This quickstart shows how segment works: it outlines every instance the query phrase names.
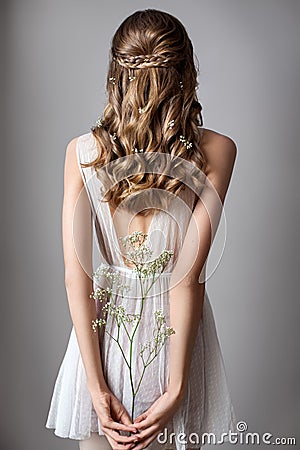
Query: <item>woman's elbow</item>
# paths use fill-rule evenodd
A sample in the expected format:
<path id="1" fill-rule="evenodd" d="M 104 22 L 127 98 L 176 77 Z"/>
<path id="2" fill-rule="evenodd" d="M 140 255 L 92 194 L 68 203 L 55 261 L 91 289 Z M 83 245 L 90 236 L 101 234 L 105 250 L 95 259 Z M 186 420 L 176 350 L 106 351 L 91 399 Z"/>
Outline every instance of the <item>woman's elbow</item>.
<path id="1" fill-rule="evenodd" d="M 65 271 L 65 278 L 64 276 L 65 286 L 66 290 L 77 289 L 75 290 L 81 289 L 85 289 L 92 290 L 93 288 L 93 280 L 92 276 L 91 276 L 82 269 L 78 270 L 72 271 Z"/>
<path id="2" fill-rule="evenodd" d="M 74 283 L 74 276 L 70 273 L 65 273 L 64 281 L 65 285 L 65 287 L 67 290 L 71 288 L 71 287 Z"/>
<path id="3" fill-rule="evenodd" d="M 79 274 L 77 273 L 73 270 L 66 269 L 65 272 L 64 280 L 66 289 L 69 289 L 74 286 L 75 283 L 78 283 L 79 279 Z"/>

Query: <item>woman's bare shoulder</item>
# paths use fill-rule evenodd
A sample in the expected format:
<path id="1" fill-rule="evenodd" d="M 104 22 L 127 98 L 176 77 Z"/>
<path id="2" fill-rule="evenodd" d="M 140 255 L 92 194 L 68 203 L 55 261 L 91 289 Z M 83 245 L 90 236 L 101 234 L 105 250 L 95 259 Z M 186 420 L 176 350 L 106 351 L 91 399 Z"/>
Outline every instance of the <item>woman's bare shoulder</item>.
<path id="1" fill-rule="evenodd" d="M 237 153 L 237 147 L 234 141 L 230 137 L 209 129 L 203 129 L 202 142 L 201 148 L 206 159 L 207 163 L 205 174 L 216 190 L 222 203 L 224 202 L 231 178 Z"/>
<path id="2" fill-rule="evenodd" d="M 81 135 L 72 138 L 68 141 L 66 146 L 65 153 L 64 173 L 65 185 L 73 185 L 81 187 L 83 183 L 79 167 L 78 161 L 77 150 L 77 146 L 78 142 L 81 137 Z"/>
<path id="3" fill-rule="evenodd" d="M 209 129 L 203 128 L 202 140 L 202 144 L 201 149 L 207 162 L 207 167 L 205 171 L 206 175 L 218 172 L 231 172 L 236 158 L 237 152 L 237 146 L 233 139 L 230 137 L 215 131 Z"/>

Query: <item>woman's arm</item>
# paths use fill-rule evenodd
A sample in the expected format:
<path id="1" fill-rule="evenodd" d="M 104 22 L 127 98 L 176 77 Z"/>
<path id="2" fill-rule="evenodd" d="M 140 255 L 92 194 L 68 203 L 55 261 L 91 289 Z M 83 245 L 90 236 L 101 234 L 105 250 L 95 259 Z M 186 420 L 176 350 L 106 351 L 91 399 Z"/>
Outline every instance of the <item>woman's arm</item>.
<path id="1" fill-rule="evenodd" d="M 171 278 L 170 301 L 170 326 L 174 328 L 176 334 L 170 335 L 170 359 L 168 391 L 174 396 L 181 399 L 186 389 L 194 343 L 202 314 L 205 286 L 205 265 L 219 222 L 233 169 L 237 151 L 235 143 L 228 137 L 217 134 L 209 150 L 209 157 L 207 174 L 207 183 L 202 192 L 192 215 L 182 248 Z"/>
<path id="2" fill-rule="evenodd" d="M 116 448 L 128 449 L 134 438 L 120 435 L 116 430 L 135 431 L 135 427 L 131 425 L 130 416 L 118 399 L 112 394 L 107 385 L 103 373 L 99 343 L 98 331 L 94 332 L 92 328 L 92 322 L 96 317 L 96 308 L 95 301 L 89 297 L 93 289 L 92 266 L 92 212 L 87 194 L 78 165 L 76 151 L 77 137 L 69 142 L 66 151 L 64 173 L 64 192 L 62 214 L 62 223 L 63 245 L 65 272 L 65 283 L 70 312 L 86 374 L 87 384 L 95 410 L 100 420 L 102 430 L 106 434 L 111 445 Z"/>
<path id="3" fill-rule="evenodd" d="M 92 227 L 91 210 L 76 158 L 76 146 L 78 138 L 74 138 L 68 145 L 66 151 L 64 173 L 64 192 L 62 212 L 62 229 L 65 275 L 65 284 L 70 312 L 87 377 L 87 383 L 90 390 L 95 391 L 101 391 L 107 388 L 102 369 L 99 346 L 98 333 L 92 332 L 92 322 L 96 317 L 96 311 L 95 302 L 88 297 L 93 290 L 92 269 Z"/>
<path id="4" fill-rule="evenodd" d="M 235 143 L 228 137 L 217 134 L 209 149 L 209 161 L 207 173 L 207 186 L 203 190 L 192 215 L 180 254 L 171 275 L 170 290 L 170 325 L 176 332 L 170 336 L 170 348 L 169 381 L 167 390 L 147 411 L 136 418 L 135 422 L 140 431 L 139 436 L 140 442 L 135 448 L 139 450 L 150 444 L 171 418 L 177 410 L 184 395 L 187 384 L 194 344 L 200 320 L 202 316 L 202 310 L 205 286 L 205 264 L 220 219 L 225 198 L 233 169 L 237 151 Z M 201 283 L 199 280 L 201 274 Z"/>

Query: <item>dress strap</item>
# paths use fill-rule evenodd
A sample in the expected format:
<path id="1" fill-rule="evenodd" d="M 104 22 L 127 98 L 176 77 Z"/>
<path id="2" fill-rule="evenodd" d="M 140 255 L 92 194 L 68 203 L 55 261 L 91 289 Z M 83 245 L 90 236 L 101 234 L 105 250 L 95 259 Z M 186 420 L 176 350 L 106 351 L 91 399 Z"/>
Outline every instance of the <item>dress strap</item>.
<path id="1" fill-rule="evenodd" d="M 89 132 L 79 136 L 79 137 L 77 141 L 76 151 L 78 163 L 88 163 L 94 160 L 97 156 L 98 152 L 96 142 L 94 137 L 91 132 Z M 81 166 L 80 167 L 80 168 L 84 169 L 88 169 Z"/>
<path id="2" fill-rule="evenodd" d="M 92 133 L 88 132 L 80 136 L 77 141 L 76 152 L 79 169 L 83 180 L 84 186 L 90 202 L 92 215 L 94 234 L 96 238 L 97 251 L 95 252 L 100 258 L 101 261 L 114 261 L 107 243 L 109 239 L 105 238 L 108 234 L 106 227 L 105 209 L 100 201 L 102 197 L 102 185 L 93 166 L 86 167 L 82 167 L 80 163 L 89 163 L 96 159 L 98 152 L 96 141 Z"/>

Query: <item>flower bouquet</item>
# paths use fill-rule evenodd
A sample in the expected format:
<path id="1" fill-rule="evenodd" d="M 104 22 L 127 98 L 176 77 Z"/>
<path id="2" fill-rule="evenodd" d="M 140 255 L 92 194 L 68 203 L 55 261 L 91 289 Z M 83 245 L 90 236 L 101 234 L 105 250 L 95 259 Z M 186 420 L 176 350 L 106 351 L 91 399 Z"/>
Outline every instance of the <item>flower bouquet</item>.
<path id="1" fill-rule="evenodd" d="M 146 342 L 139 342 L 139 354 L 142 364 L 142 370 L 140 377 L 136 383 L 134 382 L 133 369 L 136 363 L 133 357 L 133 344 L 138 328 L 142 322 L 144 305 L 151 288 L 160 276 L 174 252 L 165 249 L 157 258 L 150 260 L 153 252 L 146 243 L 147 234 L 140 231 L 136 231 L 126 236 L 119 238 L 125 250 L 125 260 L 132 264 L 132 271 L 137 273 L 140 291 L 140 296 L 141 300 L 139 312 L 134 314 L 130 313 L 126 309 L 120 302 L 116 303 L 113 293 L 118 292 L 122 299 L 130 286 L 121 283 L 121 275 L 109 266 L 103 266 L 98 268 L 93 274 L 94 278 L 98 279 L 104 275 L 110 285 L 106 288 L 96 288 L 89 297 L 104 303 L 102 307 L 103 317 L 92 321 L 92 328 L 95 333 L 98 327 L 104 327 L 104 331 L 115 341 L 121 353 L 127 367 L 129 376 L 132 396 L 131 417 L 132 423 L 134 419 L 135 400 L 141 385 L 146 370 L 156 357 L 166 342 L 169 336 L 175 333 L 174 328 L 166 326 L 166 319 L 162 310 L 156 310 L 154 313 L 155 326 L 152 332 L 152 339 Z M 114 336 L 106 327 L 108 315 L 116 322 L 116 332 Z M 121 333 L 125 334 L 129 344 L 127 355 L 121 344 L 120 339 Z"/>

